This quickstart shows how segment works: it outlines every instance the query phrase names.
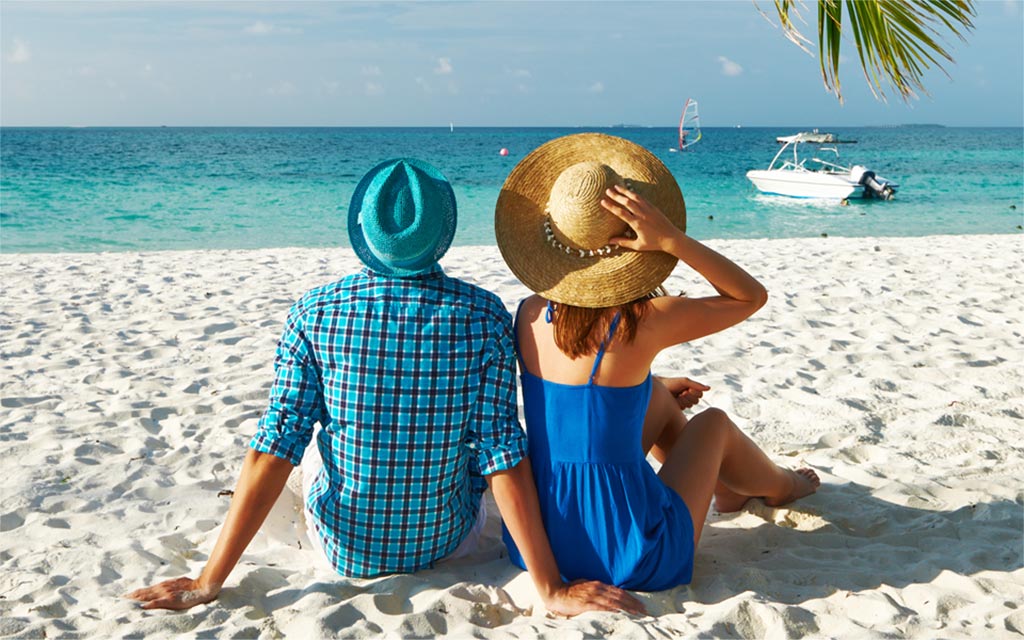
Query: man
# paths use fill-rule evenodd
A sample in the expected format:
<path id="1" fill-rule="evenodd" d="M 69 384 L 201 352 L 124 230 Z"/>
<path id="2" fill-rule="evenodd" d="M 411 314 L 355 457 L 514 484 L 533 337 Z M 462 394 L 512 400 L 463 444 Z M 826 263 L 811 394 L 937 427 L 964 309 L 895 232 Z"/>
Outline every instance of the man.
<path id="1" fill-rule="evenodd" d="M 517 544 L 547 609 L 569 616 L 588 610 L 644 611 L 641 603 L 625 591 L 597 582 L 563 583 L 540 519 L 536 491 L 517 414 L 512 319 L 496 295 L 445 275 L 437 263 L 450 246 L 456 227 L 456 202 L 451 186 L 437 169 L 418 160 L 389 160 L 372 169 L 357 186 L 348 213 L 349 240 L 366 269 L 306 294 L 290 310 L 278 349 L 269 405 L 250 444 L 226 520 L 211 556 L 198 578 L 180 577 L 128 594 L 148 608 L 184 609 L 213 600 L 283 489 L 292 467 L 300 463 L 319 423 L 313 457 L 318 453 L 323 465 L 308 481 L 305 499 L 312 538 L 340 574 L 355 577 L 420 570 L 456 552 L 478 520 L 482 493 L 488 484 L 507 527 Z"/>

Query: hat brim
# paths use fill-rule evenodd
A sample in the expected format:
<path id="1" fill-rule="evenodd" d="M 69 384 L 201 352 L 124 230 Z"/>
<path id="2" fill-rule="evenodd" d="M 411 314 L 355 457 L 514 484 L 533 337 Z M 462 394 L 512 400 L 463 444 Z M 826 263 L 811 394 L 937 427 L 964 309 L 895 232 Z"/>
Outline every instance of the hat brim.
<path id="1" fill-rule="evenodd" d="M 448 250 L 453 240 L 457 224 L 457 206 L 454 191 L 447 179 L 439 170 L 427 163 L 411 158 L 398 158 L 381 162 L 365 174 L 354 190 L 347 214 L 347 228 L 350 245 L 363 263 L 373 271 L 381 274 L 402 277 L 414 276 L 429 270 Z M 360 220 L 360 216 L 367 191 L 375 176 L 381 171 L 399 161 L 415 166 L 433 181 L 441 196 L 441 212 L 436 216 L 442 228 L 435 245 L 430 247 L 425 247 L 421 256 L 406 265 L 400 265 L 382 260 L 370 246 Z"/>
<path id="2" fill-rule="evenodd" d="M 547 204 L 555 181 L 566 168 L 583 161 L 598 161 L 613 168 L 622 178 L 631 182 L 634 190 L 661 210 L 675 226 L 685 231 L 685 203 L 679 187 L 671 173 L 660 160 L 646 149 L 622 138 L 594 133 L 583 133 L 558 138 L 542 145 L 526 156 L 513 170 L 505 182 L 498 198 L 495 215 L 495 233 L 499 249 L 511 271 L 531 290 L 550 300 L 581 307 L 594 308 L 610 307 L 639 299 L 657 288 L 671 273 L 677 262 L 677 258 L 662 252 L 641 252 L 620 248 L 610 255 L 586 257 L 566 253 L 550 245 L 544 230 Z"/>

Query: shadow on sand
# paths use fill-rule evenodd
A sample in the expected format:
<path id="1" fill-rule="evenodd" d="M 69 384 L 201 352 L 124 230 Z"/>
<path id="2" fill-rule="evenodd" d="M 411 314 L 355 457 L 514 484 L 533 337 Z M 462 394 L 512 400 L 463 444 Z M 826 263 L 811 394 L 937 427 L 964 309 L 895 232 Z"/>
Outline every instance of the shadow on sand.
<path id="1" fill-rule="evenodd" d="M 876 497 L 869 487 L 850 482 L 826 485 L 822 491 L 787 507 L 773 509 L 754 499 L 737 514 L 712 515 L 698 550 L 693 584 L 646 597 L 650 615 L 659 616 L 685 611 L 689 603 L 713 605 L 750 591 L 771 602 L 792 606 L 839 592 L 870 591 L 884 584 L 896 589 L 934 582 L 943 572 L 980 582 L 974 575 L 985 570 L 1008 574 L 1023 567 L 1024 499 L 983 502 L 948 511 L 903 506 Z M 443 563 L 431 570 L 359 581 L 323 575 L 298 589 L 288 579 L 289 571 L 274 567 L 260 567 L 221 595 L 220 606 L 229 609 L 248 609 L 245 616 L 255 621 L 295 607 L 311 607 L 323 613 L 307 623 L 325 633 L 355 625 L 370 634 L 382 632 L 369 615 L 402 616 L 401 632 L 443 634 L 453 617 L 486 628 L 500 627 L 525 611 L 502 588 L 522 573 L 510 563 L 497 533 L 497 509 L 491 509 L 481 548 L 470 559 Z"/>
<path id="2" fill-rule="evenodd" d="M 826 485 L 821 492 L 783 509 L 773 509 L 754 499 L 740 513 L 714 516 L 698 549 L 694 579 L 687 597 L 702 603 L 715 604 L 749 589 L 779 603 L 793 604 L 827 596 L 837 591 L 863 591 L 886 585 L 897 588 L 931 582 L 944 571 L 967 576 L 983 571 L 1011 572 L 1023 567 L 1024 508 L 1021 499 L 974 503 L 949 512 L 904 506 L 880 499 L 867 486 L 851 483 Z M 764 525 L 740 528 L 723 526 L 734 518 L 763 517 Z"/>

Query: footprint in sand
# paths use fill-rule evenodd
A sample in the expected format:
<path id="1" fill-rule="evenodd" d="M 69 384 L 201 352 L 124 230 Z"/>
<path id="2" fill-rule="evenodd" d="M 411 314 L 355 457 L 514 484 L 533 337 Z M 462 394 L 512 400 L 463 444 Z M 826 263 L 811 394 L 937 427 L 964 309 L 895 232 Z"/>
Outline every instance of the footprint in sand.
<path id="1" fill-rule="evenodd" d="M 208 325 L 204 328 L 203 333 L 207 336 L 237 328 L 237 325 L 233 322 L 226 322 L 224 323 L 216 323 Z"/>
<path id="2" fill-rule="evenodd" d="M 34 397 L 23 396 L 19 397 L 5 397 L 0 400 L 0 406 L 10 408 L 16 408 L 29 406 L 52 400 L 60 400 L 59 396 L 36 396 Z"/>
<path id="3" fill-rule="evenodd" d="M 59 529 L 70 529 L 71 527 L 70 523 L 66 520 L 62 518 L 50 518 L 43 522 L 43 525 L 49 527 Z"/>
<path id="4" fill-rule="evenodd" d="M 24 516 L 25 510 L 19 510 L 0 515 L 0 530 L 6 533 L 22 526 L 25 521 Z"/>

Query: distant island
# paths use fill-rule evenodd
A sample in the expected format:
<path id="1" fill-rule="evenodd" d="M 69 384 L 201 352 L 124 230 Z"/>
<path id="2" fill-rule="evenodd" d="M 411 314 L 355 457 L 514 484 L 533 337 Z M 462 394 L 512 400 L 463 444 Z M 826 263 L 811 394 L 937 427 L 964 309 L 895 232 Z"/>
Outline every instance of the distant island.
<path id="1" fill-rule="evenodd" d="M 932 124 L 925 123 L 921 124 L 905 124 L 883 125 L 865 125 L 868 126 L 878 126 L 882 128 L 928 128 L 926 129 L 935 128 L 946 128 L 946 125 L 938 124 Z"/>

